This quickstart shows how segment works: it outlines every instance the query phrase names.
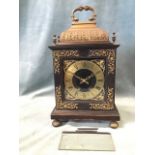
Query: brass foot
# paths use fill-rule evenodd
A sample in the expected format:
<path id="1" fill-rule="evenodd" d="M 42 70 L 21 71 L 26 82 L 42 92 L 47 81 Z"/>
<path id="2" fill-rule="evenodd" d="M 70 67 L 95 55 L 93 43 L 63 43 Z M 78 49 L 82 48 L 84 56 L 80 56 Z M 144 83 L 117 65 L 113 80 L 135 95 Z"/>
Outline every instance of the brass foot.
<path id="1" fill-rule="evenodd" d="M 53 127 L 58 127 L 62 125 L 62 122 L 58 120 L 56 120 L 54 119 L 52 123 Z"/>
<path id="2" fill-rule="evenodd" d="M 119 125 L 118 122 L 110 122 L 110 127 L 114 129 L 118 128 Z"/>

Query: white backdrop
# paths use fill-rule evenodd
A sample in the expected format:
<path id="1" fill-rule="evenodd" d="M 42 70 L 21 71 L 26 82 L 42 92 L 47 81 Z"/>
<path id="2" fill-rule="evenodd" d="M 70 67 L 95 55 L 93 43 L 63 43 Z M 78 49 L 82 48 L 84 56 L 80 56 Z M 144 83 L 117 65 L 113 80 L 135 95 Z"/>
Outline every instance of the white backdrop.
<path id="1" fill-rule="evenodd" d="M 113 137 L 116 148 L 116 152 L 112 152 L 108 154 L 114 155 L 127 154 L 132 155 L 134 151 L 134 81 L 135 45 L 134 38 L 135 40 L 134 29 L 134 0 L 110 0 L 52 0 L 20 0 L 19 32 L 20 36 L 20 89 L 20 155 L 38 155 L 79 154 L 79 152 L 59 151 L 57 148 L 62 131 L 67 130 L 74 130 L 78 127 L 97 127 L 101 130 L 111 132 Z M 71 22 L 70 16 L 73 9 L 80 5 L 89 5 L 94 7 L 97 13 L 97 25 L 101 28 L 105 29 L 111 36 L 112 32 L 117 32 L 117 42 L 121 45 L 118 49 L 117 58 L 116 83 L 116 103 L 121 116 L 120 128 L 113 130 L 106 127 L 108 126 L 107 122 L 97 122 L 87 123 L 89 122 L 81 123 L 69 122 L 65 125 L 59 128 L 54 128 L 51 126 L 50 113 L 55 105 L 53 83 L 53 73 L 52 60 L 48 46 L 51 45 L 53 34 L 59 34 L 70 26 Z M 89 154 L 107 154 L 107 152 L 89 152 Z M 85 14 L 80 17 L 85 19 Z M 80 152 L 81 155 L 86 153 L 84 152 Z"/>

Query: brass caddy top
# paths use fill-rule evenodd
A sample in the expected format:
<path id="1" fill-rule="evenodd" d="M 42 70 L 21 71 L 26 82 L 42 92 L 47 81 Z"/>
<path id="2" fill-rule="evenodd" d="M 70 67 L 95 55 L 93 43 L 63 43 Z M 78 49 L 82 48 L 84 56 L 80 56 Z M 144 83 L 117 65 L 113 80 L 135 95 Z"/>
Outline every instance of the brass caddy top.
<path id="1" fill-rule="evenodd" d="M 72 17 L 72 23 L 71 27 L 64 32 L 61 33 L 60 38 L 60 43 L 85 43 L 100 42 L 109 42 L 109 37 L 108 33 L 101 29 L 96 26 L 96 16 L 95 12 L 93 8 L 89 6 L 81 6 L 73 10 Z M 87 11 L 89 10 L 93 12 L 93 14 L 91 18 L 89 18 L 89 20 L 85 22 L 79 22 L 79 19 L 74 16 L 74 13 L 77 11 L 83 11 L 83 10 Z"/>

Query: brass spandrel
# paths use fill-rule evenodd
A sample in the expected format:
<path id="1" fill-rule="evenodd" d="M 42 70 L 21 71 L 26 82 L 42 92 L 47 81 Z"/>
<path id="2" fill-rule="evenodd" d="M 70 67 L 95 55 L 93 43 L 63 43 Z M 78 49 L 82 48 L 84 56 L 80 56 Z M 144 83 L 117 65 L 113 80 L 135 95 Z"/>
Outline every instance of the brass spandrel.
<path id="1" fill-rule="evenodd" d="M 53 58 L 54 72 L 55 74 L 59 74 L 60 72 L 60 68 L 61 64 L 60 66 L 60 59 L 63 57 L 67 57 L 65 58 L 70 57 L 78 57 L 79 55 L 79 51 L 77 50 L 59 50 L 61 51 L 56 50 L 54 51 L 53 52 Z"/>

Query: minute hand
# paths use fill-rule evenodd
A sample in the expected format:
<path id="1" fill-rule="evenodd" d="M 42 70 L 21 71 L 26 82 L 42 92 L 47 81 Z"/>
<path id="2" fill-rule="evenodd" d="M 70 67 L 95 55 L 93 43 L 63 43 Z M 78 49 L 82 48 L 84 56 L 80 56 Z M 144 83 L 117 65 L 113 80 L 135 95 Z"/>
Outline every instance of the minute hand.
<path id="1" fill-rule="evenodd" d="M 89 75 L 89 76 L 85 78 L 85 80 L 89 80 L 90 78 L 94 77 L 94 74 L 93 74 Z"/>

